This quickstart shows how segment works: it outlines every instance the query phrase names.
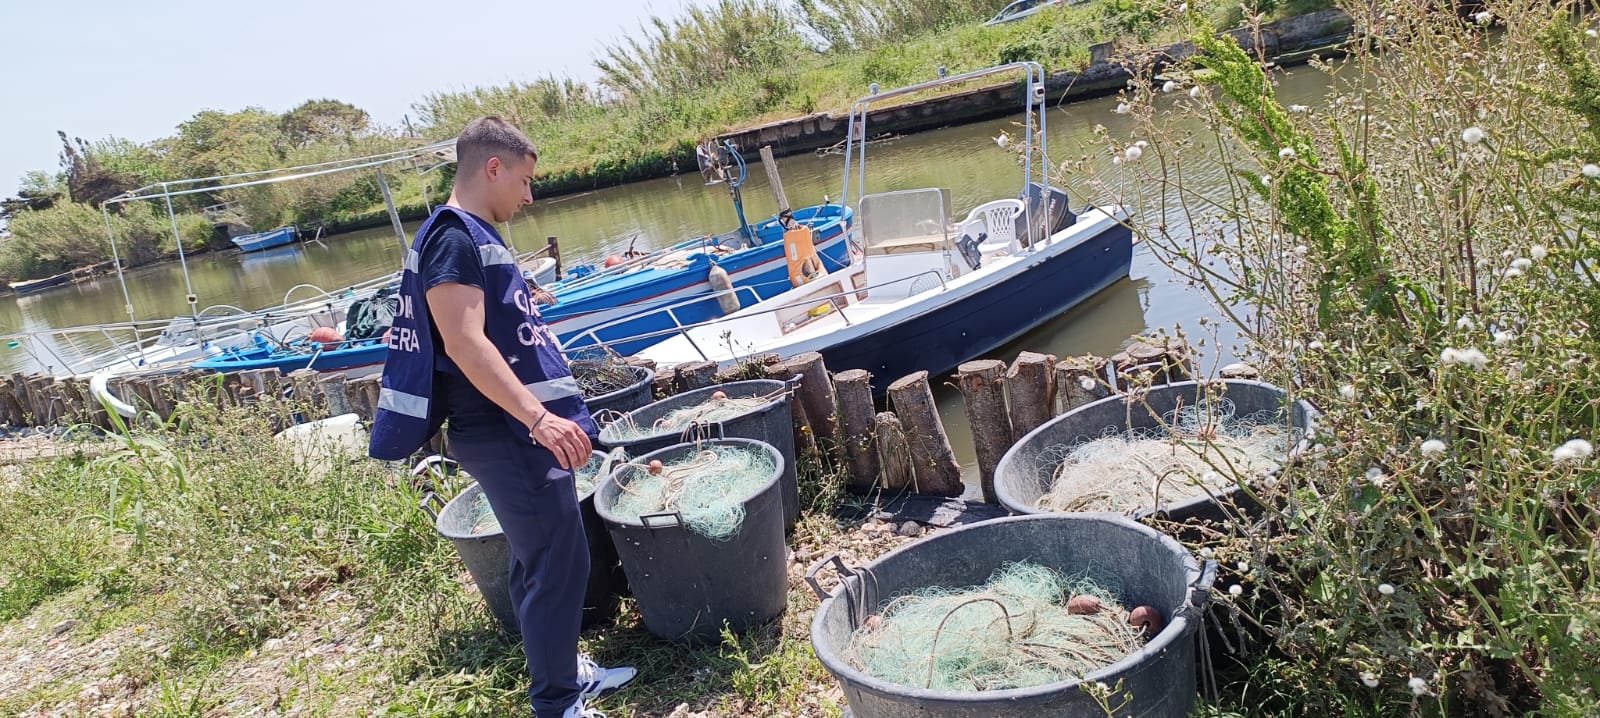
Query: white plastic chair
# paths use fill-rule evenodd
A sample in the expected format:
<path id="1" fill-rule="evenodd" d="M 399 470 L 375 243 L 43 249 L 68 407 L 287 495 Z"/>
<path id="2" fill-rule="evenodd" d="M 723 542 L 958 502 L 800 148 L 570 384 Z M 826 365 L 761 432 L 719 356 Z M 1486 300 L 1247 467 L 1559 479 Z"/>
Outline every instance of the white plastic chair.
<path id="1" fill-rule="evenodd" d="M 980 253 L 986 256 L 1004 251 L 1015 252 L 1020 250 L 1016 235 L 1017 221 L 1024 211 L 1024 203 L 1018 199 L 1003 199 L 985 203 L 971 210 L 966 219 L 961 222 L 957 234 L 976 238 L 981 234 L 987 235 L 978 246 Z"/>

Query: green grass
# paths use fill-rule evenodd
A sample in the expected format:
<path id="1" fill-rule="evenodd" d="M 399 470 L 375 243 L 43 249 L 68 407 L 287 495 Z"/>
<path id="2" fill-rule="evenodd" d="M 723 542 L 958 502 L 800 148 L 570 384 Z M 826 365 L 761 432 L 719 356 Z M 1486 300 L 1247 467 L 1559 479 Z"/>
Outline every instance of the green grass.
<path id="1" fill-rule="evenodd" d="M 493 716 L 526 713 L 527 678 L 519 644 L 505 637 L 472 587 L 454 549 L 417 508 L 420 491 L 400 468 L 360 458 L 316 478 L 273 447 L 268 424 L 282 406 L 251 414 L 186 405 L 183 420 L 114 438 L 106 459 L 74 457 L 25 465 L 18 486 L 0 504 L 0 566 L 10 578 L 0 588 L 0 665 L 20 657 L 83 649 L 79 659 L 48 682 L 0 687 L 0 715 L 65 704 L 88 711 L 79 694 L 87 685 L 124 686 L 144 716 L 214 715 L 267 704 L 312 715 Z M 582 646 L 604 662 L 629 663 L 641 669 L 639 684 L 603 702 L 611 716 L 667 715 L 679 702 L 720 715 L 837 715 L 817 699 L 833 683 L 810 652 L 809 621 L 816 599 L 796 580 L 784 619 L 717 645 L 688 648 L 650 637 L 628 600 L 613 623 L 585 633 Z M 804 473 L 813 510 L 803 521 L 794 545 L 814 549 L 840 534 L 828 512 L 838 487 L 814 467 Z M 81 658 L 111 649 L 118 657 L 98 667 Z M 59 637 L 51 629 L 67 617 L 79 622 Z"/>

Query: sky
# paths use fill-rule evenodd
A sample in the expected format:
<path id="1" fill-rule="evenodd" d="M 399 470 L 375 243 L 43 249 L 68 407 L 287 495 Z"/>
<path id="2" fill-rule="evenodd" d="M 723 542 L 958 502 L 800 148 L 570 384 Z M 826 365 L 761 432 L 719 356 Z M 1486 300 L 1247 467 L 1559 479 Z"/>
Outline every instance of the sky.
<path id="1" fill-rule="evenodd" d="M 527 0 L 523 2 L 272 0 L 261 2 L 170 0 L 136 3 L 95 0 L 0 0 L 0 146 L 0 197 L 13 195 L 25 171 L 59 169 L 57 129 L 91 140 L 114 136 L 141 142 L 172 134 L 178 124 L 204 109 L 235 111 L 251 105 L 282 113 L 308 99 L 333 98 L 364 108 L 379 125 L 400 126 L 406 114 L 417 120 L 412 104 L 432 92 L 564 74 L 591 81 L 598 74 L 592 65 L 603 45 L 637 30 L 650 15 L 677 17 L 690 0 Z"/>

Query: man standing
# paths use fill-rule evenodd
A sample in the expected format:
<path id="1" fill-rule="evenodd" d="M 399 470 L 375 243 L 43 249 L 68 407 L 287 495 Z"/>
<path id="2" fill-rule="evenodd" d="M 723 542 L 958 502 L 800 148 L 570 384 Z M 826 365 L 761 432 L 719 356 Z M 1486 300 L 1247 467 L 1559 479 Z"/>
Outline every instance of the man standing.
<path id="1" fill-rule="evenodd" d="M 369 451 L 373 458 L 403 460 L 420 448 L 447 419 L 450 453 L 482 485 L 510 546 L 509 590 L 527 657 L 531 704 L 538 718 L 588 718 L 601 715 L 585 702 L 632 681 L 633 668 L 602 669 L 576 651 L 590 560 L 571 472 L 588 461 L 597 429 L 513 254 L 494 229 L 532 201 L 531 184 L 538 153 L 525 134 L 496 117 L 483 117 L 467 125 L 456 141 L 457 171 L 451 196 L 419 229 L 406 259 Z"/>

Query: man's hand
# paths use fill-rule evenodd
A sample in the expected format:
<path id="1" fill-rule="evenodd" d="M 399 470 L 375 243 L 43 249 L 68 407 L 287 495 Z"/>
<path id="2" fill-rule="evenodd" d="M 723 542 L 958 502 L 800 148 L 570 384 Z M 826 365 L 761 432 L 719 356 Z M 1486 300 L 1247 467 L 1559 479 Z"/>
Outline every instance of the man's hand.
<path id="1" fill-rule="evenodd" d="M 532 287 L 531 292 L 531 296 L 536 304 L 551 305 L 555 305 L 558 301 L 552 293 L 543 287 Z"/>
<path id="2" fill-rule="evenodd" d="M 535 444 L 543 446 L 552 452 L 561 466 L 570 471 L 575 470 L 588 462 L 592 449 L 589 437 L 578 425 L 571 421 L 546 411 L 536 422 L 530 432 L 530 438 Z"/>

